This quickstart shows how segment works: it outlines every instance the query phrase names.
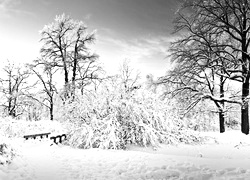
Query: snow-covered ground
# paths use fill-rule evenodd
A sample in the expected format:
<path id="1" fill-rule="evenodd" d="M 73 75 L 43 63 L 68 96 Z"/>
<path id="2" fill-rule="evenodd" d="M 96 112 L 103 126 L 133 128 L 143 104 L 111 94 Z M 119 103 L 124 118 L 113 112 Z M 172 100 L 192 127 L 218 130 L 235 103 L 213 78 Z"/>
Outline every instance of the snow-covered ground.
<path id="1" fill-rule="evenodd" d="M 50 142 L 36 142 L 19 140 L 16 144 L 16 147 L 19 147 L 19 156 L 15 158 L 12 164 L 4 166 L 0 166 L 0 180 L 6 180 L 10 179 L 17 180 L 66 180 L 101 179 L 127 179 L 131 180 L 136 179 L 195 179 L 199 180 L 204 179 L 250 179 L 250 136 L 243 135 L 238 131 L 230 131 L 223 134 L 215 133 L 202 133 L 205 135 L 211 137 L 209 141 L 202 145 L 180 145 L 176 146 L 162 145 L 156 151 L 150 147 L 146 148 L 131 146 L 126 150 L 112 150 L 90 149 L 86 150 L 80 149 L 74 149 L 66 146 L 58 145 L 50 146 Z"/>

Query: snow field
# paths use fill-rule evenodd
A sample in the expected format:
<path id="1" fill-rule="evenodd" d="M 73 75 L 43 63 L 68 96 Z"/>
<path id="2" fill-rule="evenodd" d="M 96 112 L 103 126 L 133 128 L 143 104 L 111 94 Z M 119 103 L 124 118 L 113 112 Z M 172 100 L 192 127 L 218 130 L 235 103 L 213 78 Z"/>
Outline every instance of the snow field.
<path id="1" fill-rule="evenodd" d="M 142 179 L 178 179 L 189 180 L 231 179 L 249 179 L 250 175 L 250 143 L 249 136 L 242 135 L 240 132 L 231 131 L 224 134 L 212 133 L 204 133 L 205 136 L 211 137 L 207 144 L 199 145 L 182 145 L 176 146 L 162 145 L 156 151 L 150 147 L 144 148 L 133 146 L 128 147 L 128 150 L 112 150 L 90 149 L 85 150 L 81 149 L 75 149 L 61 145 L 56 145 L 50 146 L 50 142 L 46 141 L 39 142 L 33 141 L 28 141 L 16 143 L 20 148 L 20 156 L 16 157 L 11 165 L 0 166 L 0 180 L 60 180 L 109 179 L 127 180 Z"/>

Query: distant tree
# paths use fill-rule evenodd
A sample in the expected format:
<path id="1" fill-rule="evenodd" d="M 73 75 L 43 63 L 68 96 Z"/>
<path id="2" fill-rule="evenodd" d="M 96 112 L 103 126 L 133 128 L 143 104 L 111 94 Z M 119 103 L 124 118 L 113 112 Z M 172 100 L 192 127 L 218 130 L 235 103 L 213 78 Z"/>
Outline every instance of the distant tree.
<path id="1" fill-rule="evenodd" d="M 140 87 L 139 82 L 140 78 L 140 74 L 139 72 L 135 72 L 135 70 L 131 67 L 130 62 L 129 60 L 124 60 L 122 64 L 121 65 L 120 70 L 120 74 L 118 76 L 120 77 L 121 81 L 121 82 L 126 93 L 132 92 L 134 90 L 139 88 Z"/>
<path id="2" fill-rule="evenodd" d="M 41 85 L 42 85 L 42 89 L 41 94 L 42 92 L 42 98 L 37 98 L 34 96 L 32 96 L 32 99 L 36 100 L 38 102 L 49 109 L 50 116 L 50 120 L 53 120 L 54 118 L 54 96 L 56 92 L 57 94 L 57 90 L 54 84 L 53 77 L 57 70 L 54 66 L 53 68 L 50 63 L 49 63 L 44 59 L 37 59 L 39 60 L 35 60 L 34 63 L 29 65 L 30 68 L 33 73 L 37 76 L 39 80 Z"/>
<path id="3" fill-rule="evenodd" d="M 27 98 L 27 92 L 31 89 L 33 85 L 31 85 L 28 81 L 30 74 L 29 70 L 23 67 L 15 65 L 15 64 L 8 61 L 6 66 L 3 69 L 3 74 L 0 79 L 1 87 L 0 86 L 1 100 L 1 106 L 8 112 L 6 113 L 14 118 L 15 118 L 23 114 L 25 110 L 25 106 L 27 106 L 29 102 Z"/>
<path id="4" fill-rule="evenodd" d="M 97 65 L 97 55 L 91 53 L 88 46 L 94 42 L 95 38 L 95 33 L 87 33 L 87 26 L 81 21 L 76 21 L 72 19 L 64 14 L 55 17 L 55 22 L 54 22 L 44 27 L 41 32 L 41 40 L 44 44 L 41 50 L 42 56 L 47 60 L 51 67 L 56 67 L 62 70 L 64 74 L 65 96 L 66 99 L 74 95 L 76 86 L 76 82 L 80 82 L 79 85 L 84 84 L 85 79 L 97 79 L 97 72 L 100 68 Z"/>

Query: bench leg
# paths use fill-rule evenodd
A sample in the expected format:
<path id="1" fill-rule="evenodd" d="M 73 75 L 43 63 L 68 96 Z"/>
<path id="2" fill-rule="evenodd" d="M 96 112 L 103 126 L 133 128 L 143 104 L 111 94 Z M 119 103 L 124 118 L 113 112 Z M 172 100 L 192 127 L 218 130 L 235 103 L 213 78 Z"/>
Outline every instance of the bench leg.
<path id="1" fill-rule="evenodd" d="M 55 137 L 50 138 L 54 140 L 52 141 L 56 144 L 57 144 L 56 139 L 56 137 Z"/>
<path id="2" fill-rule="evenodd" d="M 65 138 L 62 140 L 66 140 L 66 135 L 64 134 L 61 136 Z"/>
<path id="3" fill-rule="evenodd" d="M 67 140 L 66 139 L 66 135 L 64 134 L 62 135 L 61 135 L 50 137 L 51 141 L 52 139 L 55 144 L 62 143 L 63 140 Z M 57 141 L 58 139 L 58 143 Z M 63 138 L 64 136 L 64 139 Z"/>

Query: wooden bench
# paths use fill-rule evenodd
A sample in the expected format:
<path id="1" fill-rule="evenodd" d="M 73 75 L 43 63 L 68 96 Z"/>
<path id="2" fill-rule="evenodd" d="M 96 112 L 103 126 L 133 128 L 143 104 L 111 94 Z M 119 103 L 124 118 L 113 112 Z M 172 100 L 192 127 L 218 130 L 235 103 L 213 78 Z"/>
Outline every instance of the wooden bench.
<path id="1" fill-rule="evenodd" d="M 52 133 L 40 133 L 38 134 L 27 135 L 23 136 L 27 141 L 29 138 L 32 138 L 37 139 L 35 138 L 40 136 L 41 140 L 42 139 L 44 135 L 47 139 L 49 135 L 50 134 Z"/>
<path id="2" fill-rule="evenodd" d="M 63 135 L 51 136 L 50 138 L 55 144 L 62 143 L 62 141 L 66 140 L 67 136 L 66 138 L 66 134 L 61 134 Z M 49 135 L 50 134 L 52 133 L 41 133 L 37 134 L 34 134 L 22 136 L 27 140 L 30 138 L 37 139 L 35 138 L 40 136 L 41 140 L 42 139 L 44 135 L 47 139 Z"/>
<path id="3" fill-rule="evenodd" d="M 63 140 L 66 140 L 67 136 L 66 138 L 66 134 L 61 134 L 63 135 L 59 135 L 50 137 L 50 139 L 52 139 L 55 144 L 58 144 L 58 139 L 60 144 L 61 143 L 62 143 Z"/>

